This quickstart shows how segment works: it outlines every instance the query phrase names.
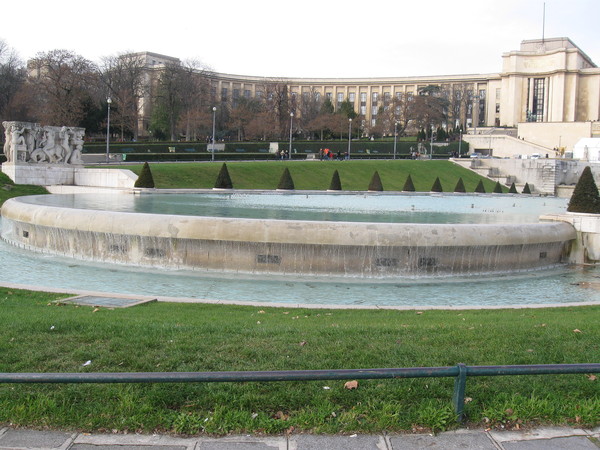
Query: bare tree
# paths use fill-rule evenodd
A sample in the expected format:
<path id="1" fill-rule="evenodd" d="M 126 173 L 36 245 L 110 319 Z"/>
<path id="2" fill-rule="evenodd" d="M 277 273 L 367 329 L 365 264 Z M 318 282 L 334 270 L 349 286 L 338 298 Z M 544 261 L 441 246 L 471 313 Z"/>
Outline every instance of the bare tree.
<path id="1" fill-rule="evenodd" d="M 22 88 L 25 82 L 26 76 L 25 68 L 23 63 L 18 56 L 15 50 L 11 48 L 2 40 L 0 40 L 0 123 L 5 120 L 23 120 L 27 117 L 23 117 L 24 113 L 21 108 L 24 104 L 19 104 L 18 100 L 20 97 L 19 92 Z"/>
<path id="2" fill-rule="evenodd" d="M 149 87 L 146 81 L 146 69 L 144 60 L 134 53 L 126 53 L 102 58 L 101 71 L 101 77 L 107 93 L 114 105 L 113 117 L 114 122 L 121 132 L 121 139 L 127 131 L 136 141 L 139 133 L 139 118 L 143 104 L 141 100 L 148 94 Z"/>
<path id="3" fill-rule="evenodd" d="M 90 97 L 98 85 L 98 72 L 96 66 L 90 61 L 72 52 L 65 50 L 53 50 L 46 53 L 38 53 L 35 58 L 30 61 L 28 66 L 29 80 L 39 102 L 40 119 L 45 123 L 59 125 L 78 125 L 85 115 L 86 103 L 89 103 Z"/>

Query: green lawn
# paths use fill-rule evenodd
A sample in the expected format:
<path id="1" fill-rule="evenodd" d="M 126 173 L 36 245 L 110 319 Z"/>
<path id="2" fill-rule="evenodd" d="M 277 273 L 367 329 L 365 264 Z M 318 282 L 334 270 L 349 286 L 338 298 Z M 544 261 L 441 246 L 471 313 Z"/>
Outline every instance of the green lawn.
<path id="1" fill-rule="evenodd" d="M 479 180 L 483 180 L 486 191 L 492 193 L 495 183 L 470 171 L 445 160 L 416 161 L 410 160 L 356 160 L 352 161 L 300 161 L 232 162 L 226 163 L 235 189 L 275 189 L 285 167 L 289 169 L 297 190 L 328 190 L 334 170 L 338 169 L 343 190 L 367 190 L 373 173 L 378 170 L 385 191 L 401 191 L 409 173 L 417 191 L 429 192 L 436 178 L 439 176 L 444 192 L 453 192 L 459 177 L 462 177 L 467 191 L 473 192 Z M 222 163 L 173 163 L 149 164 L 157 188 L 213 188 Z M 123 166 L 139 174 L 142 164 L 134 166 Z M 509 190 L 504 186 L 504 192 Z"/>
<path id="2" fill-rule="evenodd" d="M 269 370 L 450 366 L 461 362 L 470 365 L 585 363 L 597 362 L 600 349 L 599 307 L 511 310 L 447 311 L 323 310 L 194 304 L 154 303 L 127 309 L 114 310 L 55 305 L 51 301 L 62 296 L 0 288 L 0 372 L 95 372 Z M 101 431 L 113 430 L 174 432 L 183 434 L 280 433 L 292 427 L 297 431 L 338 433 L 398 431 L 421 427 L 440 430 L 455 426 L 451 403 L 453 379 L 362 380 L 357 390 L 344 390 L 344 381 L 252 383 L 141 384 L 119 385 L 93 384 L 0 384 L 0 422 L 20 426 Z M 596 426 L 600 423 L 600 384 L 592 375 L 468 378 L 466 412 L 471 423 L 510 427 L 544 424 Z"/>
<path id="3" fill-rule="evenodd" d="M 43 187 L 39 186 L 27 185 L 15 185 L 11 179 L 6 175 L 0 171 L 0 205 L 2 205 L 7 199 L 20 196 L 42 194 L 48 194 L 47 190 Z"/>

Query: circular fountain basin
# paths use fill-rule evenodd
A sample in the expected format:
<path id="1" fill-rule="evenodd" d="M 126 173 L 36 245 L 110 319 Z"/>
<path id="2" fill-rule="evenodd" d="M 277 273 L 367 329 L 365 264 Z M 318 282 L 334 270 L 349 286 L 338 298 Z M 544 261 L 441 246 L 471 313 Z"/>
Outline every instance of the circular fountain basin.
<path id="1" fill-rule="evenodd" d="M 390 279 L 405 277 L 490 274 L 547 268 L 560 264 L 576 235 L 572 225 L 557 222 L 535 223 L 529 197 L 495 196 L 437 196 L 437 202 L 452 215 L 485 217 L 483 222 L 500 221 L 514 214 L 503 209 L 515 208 L 522 201 L 527 214 L 510 219 L 510 223 L 407 223 L 403 216 L 414 216 L 432 196 L 378 195 L 329 195 L 315 194 L 255 195 L 254 203 L 249 200 L 250 194 L 227 194 L 203 195 L 208 199 L 219 198 L 225 205 L 226 214 L 202 216 L 208 208 L 193 206 L 199 195 L 193 195 L 176 214 L 170 213 L 177 197 L 119 195 L 86 197 L 77 195 L 34 196 L 8 200 L 2 207 L 2 237 L 8 242 L 28 249 L 87 260 L 140 266 L 173 268 L 197 271 L 296 276 L 377 278 Z M 280 204 L 274 210 L 289 214 L 302 210 L 309 196 L 326 206 L 325 217 L 333 220 L 311 220 L 292 215 L 287 218 L 265 218 L 263 204 Z M 354 206 L 354 210 L 341 212 L 337 217 L 331 205 L 346 203 Z M 252 211 L 251 217 L 233 213 L 235 200 L 244 204 L 240 209 Z M 166 198 L 167 210 L 148 211 L 147 204 L 161 204 Z M 539 202 L 552 203 L 553 199 L 535 199 Z M 548 212 L 549 206 L 544 204 L 539 212 Z M 355 216 L 367 221 L 356 221 Z"/>

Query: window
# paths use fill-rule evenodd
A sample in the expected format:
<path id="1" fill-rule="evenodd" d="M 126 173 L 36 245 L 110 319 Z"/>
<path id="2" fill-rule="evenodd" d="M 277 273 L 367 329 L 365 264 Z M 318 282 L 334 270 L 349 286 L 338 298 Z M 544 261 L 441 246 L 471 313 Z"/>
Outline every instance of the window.
<path id="1" fill-rule="evenodd" d="M 400 101 L 401 101 L 403 97 L 403 93 L 401 92 L 396 92 L 396 99 Z"/>
<path id="2" fill-rule="evenodd" d="M 251 90 L 244 90 L 244 97 L 246 98 L 250 98 L 251 96 Z"/>
<path id="3" fill-rule="evenodd" d="M 545 78 L 535 78 L 533 85 L 533 93 L 532 116 L 532 121 L 537 122 L 542 122 L 544 115 L 545 86 Z"/>
<path id="4" fill-rule="evenodd" d="M 372 101 L 375 105 L 377 103 L 379 95 L 377 92 L 373 92 L 372 95 Z"/>
<path id="5" fill-rule="evenodd" d="M 221 100 L 226 102 L 228 99 L 228 89 L 226 88 L 222 88 L 221 91 Z"/>
<path id="6" fill-rule="evenodd" d="M 316 101 L 319 102 L 321 99 L 321 93 L 319 92 L 315 92 L 314 96 Z"/>
<path id="7" fill-rule="evenodd" d="M 365 92 L 361 92 L 360 95 L 360 100 L 362 104 L 366 104 L 367 98 L 367 94 Z"/>
<path id="8" fill-rule="evenodd" d="M 265 93 L 261 90 L 257 90 L 256 93 L 256 98 L 259 99 L 263 98 L 264 94 Z"/>
<path id="9" fill-rule="evenodd" d="M 338 92 L 337 95 L 337 101 L 338 103 L 342 103 L 344 101 L 344 97 L 343 93 Z"/>
<path id="10" fill-rule="evenodd" d="M 355 102 L 355 94 L 354 92 L 350 92 L 348 97 L 350 102 L 353 103 Z"/>
<path id="11" fill-rule="evenodd" d="M 486 114 L 485 107 L 486 103 L 485 101 L 486 95 L 486 91 L 486 89 L 479 90 L 479 107 L 478 126 L 484 126 L 486 122 L 485 119 L 485 112 Z"/>
<path id="12" fill-rule="evenodd" d="M 325 94 L 327 99 L 331 101 L 332 95 L 333 94 L 329 92 Z"/>
<path id="13" fill-rule="evenodd" d="M 361 105 L 360 108 L 360 114 L 364 116 L 365 114 L 366 116 L 366 107 L 365 105 Z"/>
<path id="14" fill-rule="evenodd" d="M 498 115 L 500 112 L 500 103 L 496 103 L 496 108 L 495 110 Z"/>

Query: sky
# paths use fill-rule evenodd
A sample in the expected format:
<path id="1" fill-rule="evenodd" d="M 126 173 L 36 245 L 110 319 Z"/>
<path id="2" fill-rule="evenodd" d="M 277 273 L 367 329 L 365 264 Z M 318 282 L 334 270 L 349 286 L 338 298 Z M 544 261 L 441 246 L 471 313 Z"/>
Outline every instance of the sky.
<path id="1" fill-rule="evenodd" d="M 320 78 L 389 77 L 499 73 L 502 67 L 501 53 L 519 49 L 521 40 L 569 36 L 598 66 L 600 62 L 600 0 L 421 0 L 417 1 L 379 0 L 305 0 L 294 2 L 271 0 L 223 0 L 211 1 L 175 0 L 119 0 L 88 1 L 76 0 L 31 0 L 25 3 L 7 1 L 1 8 L 0 38 L 26 60 L 41 52 L 65 48 L 97 63 L 104 57 L 130 52 L 148 51 L 190 60 L 197 60 L 216 72 L 232 74 L 274 77 L 316 77 Z"/>

